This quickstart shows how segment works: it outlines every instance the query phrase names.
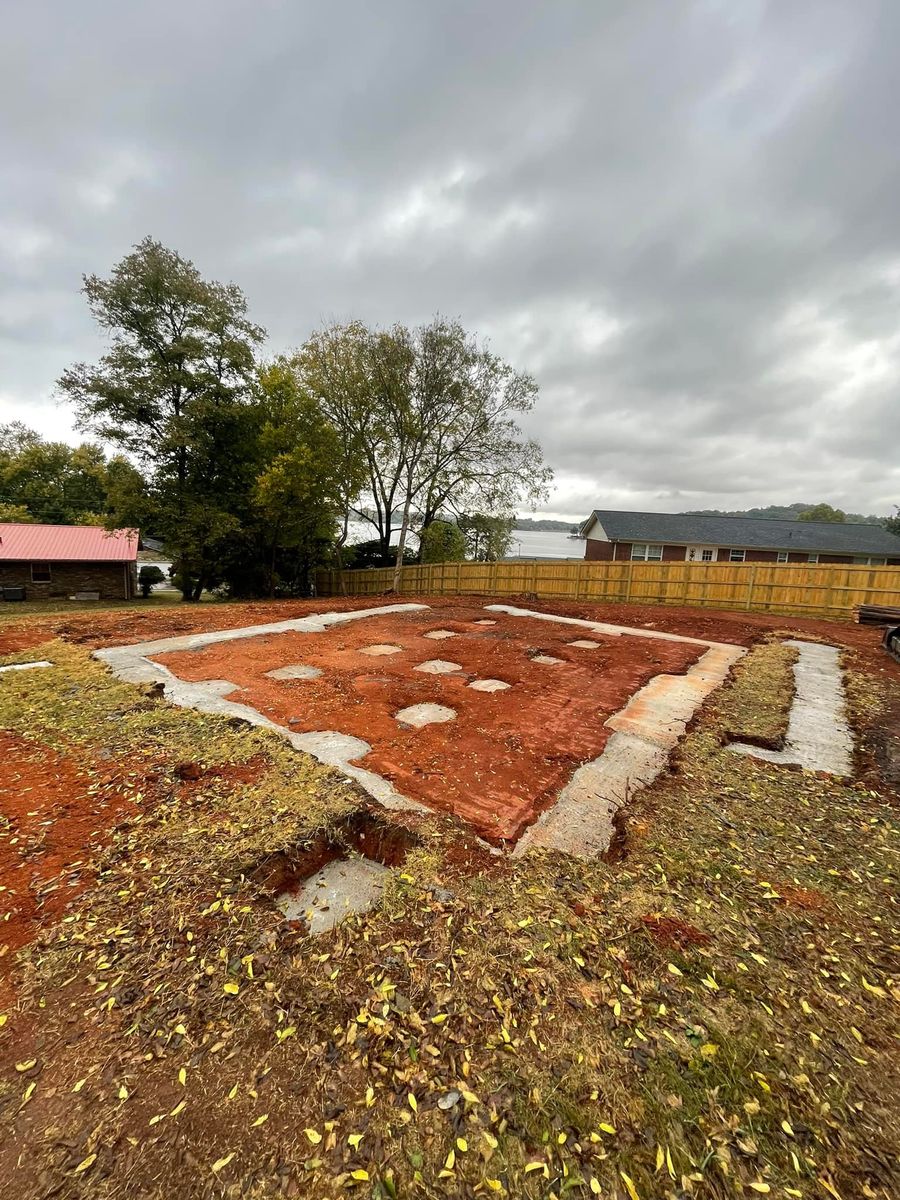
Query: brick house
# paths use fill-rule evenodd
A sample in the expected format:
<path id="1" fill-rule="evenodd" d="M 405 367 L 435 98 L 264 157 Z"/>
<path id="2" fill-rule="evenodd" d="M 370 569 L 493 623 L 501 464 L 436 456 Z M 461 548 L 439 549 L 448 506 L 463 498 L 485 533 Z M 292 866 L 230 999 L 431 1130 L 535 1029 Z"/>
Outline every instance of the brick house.
<path id="1" fill-rule="evenodd" d="M 900 565 L 900 538 L 880 526 L 857 523 L 830 523 L 744 517 L 595 510 L 580 529 L 585 539 L 585 559 L 590 561 L 739 562 Z"/>
<path id="2" fill-rule="evenodd" d="M 0 523 L 0 597 L 3 589 L 24 587 L 26 599 L 32 600 L 72 596 L 79 593 L 98 594 L 101 599 L 132 599 L 137 593 L 137 556 L 139 537 L 136 530 L 108 531 L 99 527 L 6 523 Z"/>

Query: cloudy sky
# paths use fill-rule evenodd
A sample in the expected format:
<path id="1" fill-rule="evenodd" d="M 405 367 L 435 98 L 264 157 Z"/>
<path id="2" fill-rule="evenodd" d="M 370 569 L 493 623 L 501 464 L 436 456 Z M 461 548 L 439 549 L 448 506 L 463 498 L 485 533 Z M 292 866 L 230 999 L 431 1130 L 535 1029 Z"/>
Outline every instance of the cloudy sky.
<path id="1" fill-rule="evenodd" d="M 162 0 L 141 4 L 87 0 L 5 0 L 0 64 L 0 421 L 20 419 L 45 434 L 76 441 L 71 412 L 54 399 L 53 382 L 67 364 L 103 352 L 78 288 L 83 272 L 104 273 L 146 233 L 181 251 L 208 276 L 241 284 L 274 352 L 297 344 L 322 320 L 357 316 L 374 323 L 422 322 L 438 311 L 460 318 L 541 383 L 541 400 L 529 424 L 558 475 L 548 512 L 578 517 L 597 506 L 668 510 L 821 499 L 857 511 L 887 513 L 900 499 L 900 169 L 900 4 L 895 0 L 464 0 Z"/>

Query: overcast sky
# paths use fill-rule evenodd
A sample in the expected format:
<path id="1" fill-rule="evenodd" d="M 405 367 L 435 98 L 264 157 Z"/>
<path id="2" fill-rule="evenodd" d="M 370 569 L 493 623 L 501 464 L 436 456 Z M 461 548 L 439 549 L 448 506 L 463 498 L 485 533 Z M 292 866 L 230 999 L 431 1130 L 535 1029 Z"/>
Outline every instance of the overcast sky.
<path id="1" fill-rule="evenodd" d="M 900 0 L 476 0 L 288 0 L 157 0 L 147 3 L 5 0 L 0 45 L 0 421 L 20 419 L 45 434 L 76 441 L 71 412 L 54 399 L 53 382 L 68 364 L 103 352 L 79 289 L 83 272 L 104 273 L 147 233 L 193 259 L 204 275 L 241 284 L 274 352 L 296 345 L 323 319 L 360 317 L 372 323 L 421 322 L 440 310 L 491 339 L 494 349 L 538 378 L 542 394 L 529 428 L 558 474 L 548 512 L 581 518 L 594 506 L 670 510 L 823 499 L 851 510 L 884 513 L 900 502 L 900 175 Z"/>

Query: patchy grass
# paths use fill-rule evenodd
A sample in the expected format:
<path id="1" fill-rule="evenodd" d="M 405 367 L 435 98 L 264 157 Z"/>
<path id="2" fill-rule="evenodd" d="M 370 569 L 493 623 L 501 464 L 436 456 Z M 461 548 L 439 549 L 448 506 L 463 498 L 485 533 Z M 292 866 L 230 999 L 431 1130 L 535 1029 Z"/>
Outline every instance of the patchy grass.
<path id="1" fill-rule="evenodd" d="M 758 1195 L 889 1199 L 900 1193 L 898 1039 L 897 796 L 738 757 L 722 748 L 726 728 L 770 730 L 790 661 L 762 644 L 684 742 L 673 772 L 640 797 L 628 814 L 625 858 L 615 865 L 546 854 L 513 861 L 482 855 L 446 820 L 420 824 L 421 844 L 394 874 L 384 909 L 315 940 L 282 922 L 253 874 L 256 864 L 335 828 L 361 800 L 350 785 L 261 732 L 163 705 L 113 678 L 82 649 L 59 643 L 39 650 L 58 664 L 52 671 L 15 674 L 0 686 L 0 725 L 71 756 L 87 773 L 126 768 L 139 806 L 96 857 L 97 881 L 29 953 L 21 999 L 7 1014 L 0 1102 L 9 1133 L 0 1151 L 22 1197 L 270 1197 L 607 1196 L 621 1200 Z M 877 722 L 882 695 L 857 673 L 852 686 L 857 720 Z"/>
<path id="2" fill-rule="evenodd" d="M 726 741 L 740 741 L 755 745 L 777 749 L 782 748 L 787 729 L 789 712 L 794 694 L 793 667 L 798 657 L 798 650 L 773 639 L 754 648 L 752 657 L 739 662 L 734 669 L 732 686 L 722 691 L 715 702 L 720 724 Z"/>
<path id="3" fill-rule="evenodd" d="M 160 593 L 153 593 L 150 597 L 130 600 L 73 601 L 65 598 L 45 600 L 0 603 L 0 625 L 18 622 L 24 617 L 50 615 L 61 613 L 105 612 L 119 610 L 130 610 L 169 606 L 181 602 L 181 594 L 172 590 Z M 217 597 L 205 593 L 200 602 L 216 602 Z"/>

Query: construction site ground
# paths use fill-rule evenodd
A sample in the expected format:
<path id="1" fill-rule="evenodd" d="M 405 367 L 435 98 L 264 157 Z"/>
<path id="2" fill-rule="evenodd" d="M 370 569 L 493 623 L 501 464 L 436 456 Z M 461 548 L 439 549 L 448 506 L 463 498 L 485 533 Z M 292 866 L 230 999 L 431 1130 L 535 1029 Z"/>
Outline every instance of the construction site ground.
<path id="1" fill-rule="evenodd" d="M 900 918 L 898 914 L 900 667 L 879 648 L 879 630 L 825 621 L 692 609 L 511 600 L 533 610 L 741 645 L 750 651 L 698 713 L 662 775 L 623 809 L 609 854 L 585 860 L 550 851 L 511 857 L 477 815 L 507 803 L 510 816 L 547 803 L 574 764 L 603 750 L 603 721 L 655 672 L 683 673 L 698 657 L 679 643 L 605 644 L 577 659 L 577 684 L 548 709 L 527 663 L 535 652 L 567 659 L 580 632 L 528 621 L 484 663 L 476 650 L 497 638 L 434 640 L 427 656 L 460 662 L 467 682 L 439 679 L 442 701 L 461 712 L 484 701 L 510 738 L 518 715 L 525 734 L 518 754 L 498 755 L 491 723 L 451 755 L 445 806 L 384 816 L 358 786 L 267 732 L 220 716 L 173 707 L 147 689 L 119 681 L 90 653 L 97 648 L 370 606 L 357 599 L 158 606 L 0 614 L 0 665 L 48 658 L 54 668 L 0 674 L 0 1197 L 122 1198 L 281 1197 L 609 1196 L 621 1200 L 754 1195 L 892 1199 L 900 1194 Z M 730 753 L 731 741 L 773 746 L 784 736 L 792 695 L 790 638 L 839 646 L 855 745 L 853 778 L 838 779 Z M 391 711 L 409 689 L 398 654 L 377 660 L 381 692 L 354 689 L 356 653 L 365 645 L 399 640 L 398 624 L 373 617 L 346 627 L 321 652 L 323 708 L 351 714 L 384 769 L 413 793 L 439 725 L 406 739 L 400 756 Z M 362 851 L 388 866 L 380 907 L 314 937 L 274 905 L 292 875 Z M 214 666 L 284 721 L 293 716 L 268 690 L 266 649 L 235 642 L 166 662 L 181 675 Z M 410 634 L 474 626 L 491 598 L 404 597 L 430 606 Z M 523 669 L 508 692 L 463 694 L 471 679 L 507 677 Z M 499 776 L 477 794 L 472 772 L 491 763 Z M 581 743 L 573 734 L 588 705 L 597 719 Z"/>

